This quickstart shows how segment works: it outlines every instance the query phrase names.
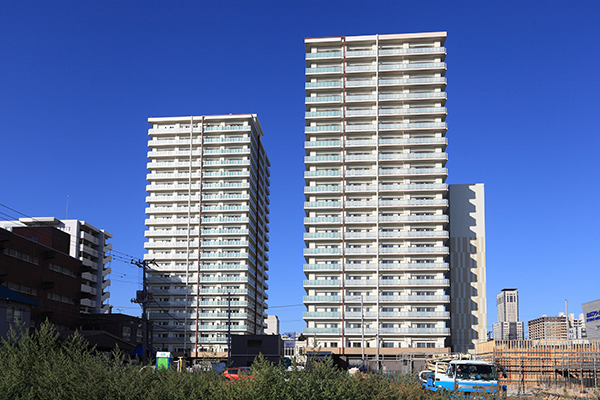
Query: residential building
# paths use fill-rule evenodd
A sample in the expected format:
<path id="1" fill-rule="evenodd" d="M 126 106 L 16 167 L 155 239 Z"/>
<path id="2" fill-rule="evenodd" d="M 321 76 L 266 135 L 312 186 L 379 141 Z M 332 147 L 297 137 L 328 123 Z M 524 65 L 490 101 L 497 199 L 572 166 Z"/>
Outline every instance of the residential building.
<path id="1" fill-rule="evenodd" d="M 267 315 L 265 322 L 266 323 L 265 334 L 270 334 L 279 335 L 279 320 L 277 316 L 275 315 Z"/>
<path id="2" fill-rule="evenodd" d="M 53 217 L 40 217 L 36 218 L 21 218 L 17 221 L 0 221 L 0 227 L 19 233 L 21 229 L 36 227 L 54 227 L 70 235 L 70 242 L 68 248 L 68 254 L 82 261 L 84 266 L 84 271 L 81 275 L 81 291 L 86 294 L 80 301 L 81 313 L 106 313 L 109 309 L 108 300 L 110 296 L 109 287 L 111 283 L 107 276 L 112 272 L 109 264 L 112 259 L 109 253 L 113 245 L 106 242 L 112 238 L 111 234 L 104 230 L 97 228 L 85 221 L 70 219 L 60 220 Z"/>
<path id="3" fill-rule="evenodd" d="M 487 341 L 487 301 L 486 278 L 485 231 L 484 184 L 466 184 L 462 185 L 449 185 L 450 243 L 450 285 L 451 341 L 452 351 L 458 353 L 466 353 L 475 349 L 476 344 Z"/>
<path id="4" fill-rule="evenodd" d="M 148 305 L 149 316 L 154 325 L 153 347 L 180 355 L 186 352 L 193 357 L 205 352 L 224 354 L 227 349 L 228 318 L 231 317 L 231 333 L 236 334 L 263 334 L 268 285 L 269 161 L 262 143 L 263 131 L 255 114 L 149 118 L 148 186 L 145 254 L 145 260 L 149 261 L 148 287 L 152 297 Z"/>
<path id="5" fill-rule="evenodd" d="M 564 314 L 559 316 L 543 316 L 533 320 L 528 321 L 528 337 L 530 340 L 543 339 L 554 339 L 567 340 L 567 318 Z"/>
<path id="6" fill-rule="evenodd" d="M 493 334 L 494 340 L 524 340 L 524 331 L 523 322 L 519 321 L 518 296 L 518 292 L 516 288 L 501 289 L 503 290 L 497 295 L 497 314 L 498 322 L 493 324 Z"/>
<path id="7" fill-rule="evenodd" d="M 306 38 L 305 188 L 304 281 L 307 328 L 303 331 L 309 345 L 340 354 L 360 356 L 363 348 L 369 358 L 397 354 L 402 351 L 444 351 L 449 344 L 450 328 L 448 262 L 448 192 L 446 162 L 446 95 L 445 32 L 429 33 Z"/>
<path id="8" fill-rule="evenodd" d="M 7 321 L 15 323 L 19 321 L 25 322 L 29 313 L 29 328 L 36 328 L 48 319 L 58 331 L 77 329 L 80 307 L 80 299 L 87 295 L 82 290 L 81 278 L 83 267 L 81 261 L 69 255 L 69 235 L 53 227 L 14 228 L 13 232 L 0 228 L 0 284 L 32 301 L 27 301 L 22 298 L 12 298 L 20 303 L 13 306 L 7 304 Z"/>
<path id="9" fill-rule="evenodd" d="M 579 313 L 579 318 L 574 318 L 574 314 L 569 314 L 568 317 L 569 324 L 568 339 L 574 339 L 572 340 L 581 339 L 587 339 L 587 334 L 584 317 L 583 313 Z"/>

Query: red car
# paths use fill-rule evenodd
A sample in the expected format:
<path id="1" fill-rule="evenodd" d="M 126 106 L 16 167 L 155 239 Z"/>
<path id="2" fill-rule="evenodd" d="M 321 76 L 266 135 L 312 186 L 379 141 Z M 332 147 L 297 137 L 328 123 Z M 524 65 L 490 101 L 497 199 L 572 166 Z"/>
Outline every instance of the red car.
<path id="1" fill-rule="evenodd" d="M 253 379 L 253 376 L 251 375 L 250 368 L 246 367 L 238 367 L 236 368 L 229 368 L 225 370 L 222 374 L 224 377 L 231 381 L 235 381 L 241 379 Z"/>

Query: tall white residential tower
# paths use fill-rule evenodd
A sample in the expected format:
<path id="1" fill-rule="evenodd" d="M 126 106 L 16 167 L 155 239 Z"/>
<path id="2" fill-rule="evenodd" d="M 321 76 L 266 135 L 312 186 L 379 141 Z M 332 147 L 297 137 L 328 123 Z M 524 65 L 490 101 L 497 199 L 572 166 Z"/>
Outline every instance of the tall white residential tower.
<path id="1" fill-rule="evenodd" d="M 149 316 L 153 323 L 153 347 L 181 354 L 185 351 L 194 356 L 206 351 L 221 353 L 227 350 L 228 312 L 229 295 L 231 302 L 231 334 L 263 334 L 267 294 L 269 199 L 269 162 L 261 141 L 263 133 L 255 114 L 236 115 L 149 118 L 149 152 L 146 221 L 146 260 L 151 261 L 148 282 L 152 299 L 149 303 Z"/>
<path id="2" fill-rule="evenodd" d="M 309 344 L 346 354 L 359 354 L 364 346 L 368 354 L 398 354 L 398 348 L 446 348 L 450 330 L 447 325 L 449 311 L 447 247 L 448 231 L 446 168 L 446 95 L 445 32 L 429 33 L 315 38 L 306 39 L 305 190 L 305 299 L 305 336 L 309 336 Z"/>

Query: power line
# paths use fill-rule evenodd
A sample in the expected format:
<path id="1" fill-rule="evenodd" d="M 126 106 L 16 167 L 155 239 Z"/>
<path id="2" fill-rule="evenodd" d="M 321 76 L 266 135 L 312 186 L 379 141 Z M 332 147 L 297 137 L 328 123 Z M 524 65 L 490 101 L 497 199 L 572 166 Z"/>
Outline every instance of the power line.
<path id="1" fill-rule="evenodd" d="M 122 261 L 130 264 L 131 260 L 137 258 L 131 255 L 112 249 L 109 252 L 112 257 L 118 261 Z M 33 221 L 41 225 L 44 225 L 44 221 L 39 220 L 26 214 L 21 212 L 2 203 L 0 203 L 0 207 L 3 207 L 21 216 L 29 218 Z M 2 220 L 9 222 L 13 221 L 18 222 L 19 218 L 17 216 L 5 213 L 0 211 L 0 215 Z M 41 231 L 37 234 L 49 239 L 53 237 L 50 234 L 43 231 Z"/>
<path id="2" fill-rule="evenodd" d="M 269 309 L 274 308 L 280 308 L 295 307 L 306 306 L 303 304 L 294 304 L 290 305 L 286 305 L 274 306 L 269 306 Z"/>

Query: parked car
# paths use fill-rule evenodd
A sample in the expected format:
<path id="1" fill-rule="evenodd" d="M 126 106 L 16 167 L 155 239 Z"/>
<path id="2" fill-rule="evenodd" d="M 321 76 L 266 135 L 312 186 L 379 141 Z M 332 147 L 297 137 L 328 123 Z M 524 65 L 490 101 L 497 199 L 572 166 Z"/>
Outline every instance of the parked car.
<path id="1" fill-rule="evenodd" d="M 235 368 L 229 368 L 225 370 L 222 374 L 222 376 L 231 381 L 235 381 L 241 379 L 253 379 L 253 377 L 251 373 L 250 368 L 246 367 L 237 367 Z"/>

